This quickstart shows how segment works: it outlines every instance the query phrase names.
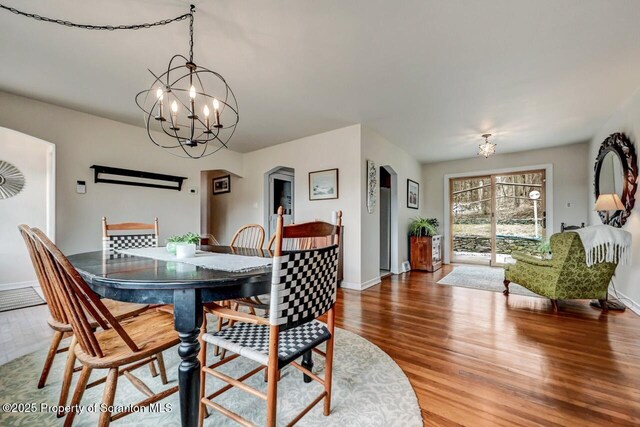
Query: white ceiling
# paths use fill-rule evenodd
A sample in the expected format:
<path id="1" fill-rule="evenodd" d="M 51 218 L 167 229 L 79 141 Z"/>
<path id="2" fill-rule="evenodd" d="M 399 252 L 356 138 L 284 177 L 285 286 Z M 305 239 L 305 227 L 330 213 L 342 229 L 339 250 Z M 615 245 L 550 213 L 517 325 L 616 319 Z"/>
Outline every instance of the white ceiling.
<path id="1" fill-rule="evenodd" d="M 482 132 L 494 132 L 499 153 L 584 141 L 592 136 L 608 117 L 640 84 L 640 0 L 401 0 L 203 0 L 197 1 L 195 62 L 222 73 L 238 96 L 241 122 L 229 148 L 244 152 L 355 123 L 363 123 L 426 162 L 475 156 Z M 136 93 L 151 84 L 149 70 L 162 70 L 173 53 L 187 53 L 187 20 L 156 29 L 122 32 L 92 32 L 33 21 L 0 10 L 0 89 L 141 126 L 143 119 L 133 100 Z M 0 0 L 0 2 L 43 15 L 94 24 L 140 23 L 176 16 L 188 11 L 188 2 L 178 0 L 42 1 Z"/>

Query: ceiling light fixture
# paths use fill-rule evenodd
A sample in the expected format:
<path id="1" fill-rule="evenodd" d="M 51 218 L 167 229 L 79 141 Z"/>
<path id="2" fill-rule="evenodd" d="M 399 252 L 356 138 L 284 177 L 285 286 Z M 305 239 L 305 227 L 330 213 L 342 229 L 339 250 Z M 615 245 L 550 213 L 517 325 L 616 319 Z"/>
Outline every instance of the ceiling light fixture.
<path id="1" fill-rule="evenodd" d="M 193 29 L 195 6 L 190 5 L 189 58 L 177 53 L 172 57 L 165 73 L 158 76 L 149 70 L 154 79 L 149 89 L 139 92 L 136 96 L 136 103 L 144 112 L 145 125 L 148 136 L 154 144 L 177 156 L 195 159 L 211 155 L 223 148 L 227 148 L 227 144 L 234 132 L 239 119 L 237 100 L 232 90 L 220 74 L 195 64 L 193 60 L 193 48 L 194 42 Z M 168 115 L 166 106 L 171 106 Z"/>
<path id="2" fill-rule="evenodd" d="M 487 158 L 492 155 L 495 154 L 496 144 L 488 141 L 488 138 L 492 136 L 488 132 L 487 134 L 483 134 L 482 136 L 485 140 L 484 142 L 479 144 L 479 148 L 478 155 L 481 155 Z"/>
<path id="3" fill-rule="evenodd" d="M 193 30 L 195 6 L 190 4 L 190 12 L 173 18 L 150 23 L 130 25 L 101 25 L 79 24 L 62 19 L 50 18 L 18 10 L 12 7 L 0 4 L 0 8 L 15 14 L 40 21 L 87 30 L 136 30 L 162 26 L 189 18 L 189 58 L 179 54 L 173 56 L 169 62 L 166 72 L 158 76 L 149 70 L 155 79 L 149 89 L 139 92 L 136 96 L 136 103 L 144 112 L 146 130 L 149 137 L 154 144 L 177 156 L 195 159 L 208 156 L 224 148 L 232 137 L 239 119 L 237 100 L 232 90 L 220 74 L 195 64 L 193 60 L 194 35 Z"/>

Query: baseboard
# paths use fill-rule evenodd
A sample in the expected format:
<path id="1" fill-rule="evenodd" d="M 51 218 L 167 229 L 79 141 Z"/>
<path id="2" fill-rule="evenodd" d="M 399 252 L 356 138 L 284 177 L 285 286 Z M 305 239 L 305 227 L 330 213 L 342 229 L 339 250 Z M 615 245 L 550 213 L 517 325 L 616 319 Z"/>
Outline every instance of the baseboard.
<path id="1" fill-rule="evenodd" d="M 379 276 L 377 277 L 372 279 L 361 284 L 361 290 L 364 290 L 381 283 L 381 280 Z"/>
<path id="2" fill-rule="evenodd" d="M 348 282 L 343 280 L 340 286 L 345 289 L 348 289 L 362 291 L 378 284 L 381 283 L 380 277 L 376 277 L 368 281 L 361 283 Z"/>
<path id="3" fill-rule="evenodd" d="M 639 315 L 640 317 L 640 304 L 627 296 L 623 293 L 619 291 L 612 293 L 609 294 L 615 296 L 616 293 L 618 294 L 620 302 L 621 302 L 637 315 Z"/>
<path id="4" fill-rule="evenodd" d="M 38 282 L 34 280 L 35 281 L 31 281 L 17 282 L 0 284 L 0 290 L 7 290 L 24 288 L 26 287 L 39 286 Z"/>
<path id="5" fill-rule="evenodd" d="M 340 287 L 344 289 L 356 290 L 360 291 L 362 289 L 361 288 L 359 283 L 349 282 L 343 280 L 340 284 Z"/>

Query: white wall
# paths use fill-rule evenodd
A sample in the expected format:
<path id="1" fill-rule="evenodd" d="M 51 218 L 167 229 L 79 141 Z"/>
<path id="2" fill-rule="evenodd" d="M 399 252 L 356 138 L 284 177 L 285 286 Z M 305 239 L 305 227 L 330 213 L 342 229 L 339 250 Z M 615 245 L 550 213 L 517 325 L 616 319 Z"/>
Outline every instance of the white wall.
<path id="1" fill-rule="evenodd" d="M 331 221 L 333 211 L 343 210 L 344 240 L 344 283 L 361 284 L 360 259 L 360 200 L 361 196 L 360 181 L 360 124 L 327 132 L 299 139 L 245 154 L 242 178 L 232 184 L 231 198 L 233 202 L 226 213 L 235 224 L 234 229 L 245 223 L 256 223 L 264 225 L 264 174 L 279 166 L 293 168 L 295 173 L 294 221 L 298 223 L 316 220 Z M 339 199 L 310 201 L 308 190 L 308 176 L 309 172 L 332 168 L 339 168 Z"/>
<path id="2" fill-rule="evenodd" d="M 488 158 L 480 157 L 469 159 L 425 164 L 422 168 L 422 181 L 424 185 L 424 207 L 422 211 L 426 217 L 439 219 L 440 225 L 440 232 L 444 233 L 445 206 L 445 198 L 444 185 L 445 175 L 451 174 L 493 170 L 547 164 L 553 164 L 553 232 L 559 232 L 561 222 L 576 225 L 587 221 L 587 199 L 585 195 L 588 185 L 588 177 L 585 169 L 577 166 L 587 161 L 588 143 L 579 143 L 564 146 L 514 153 L 494 155 Z"/>
<path id="3" fill-rule="evenodd" d="M 366 203 L 366 161 L 371 160 L 375 162 L 379 180 L 379 170 L 381 166 L 390 166 L 397 175 L 397 181 L 396 202 L 398 207 L 397 218 L 397 230 L 392 231 L 392 247 L 397 248 L 397 254 L 392 253 L 392 260 L 391 271 L 396 274 L 401 271 L 400 267 L 402 262 L 408 260 L 408 226 L 412 218 L 420 215 L 425 201 L 421 175 L 421 164 L 405 151 L 375 132 L 363 127 L 362 132 L 362 148 L 360 165 L 361 171 L 360 175 L 362 200 L 361 207 L 362 239 L 362 265 L 362 286 L 366 287 L 375 283 L 379 282 L 380 256 L 380 212 L 378 203 L 372 215 L 368 213 Z M 407 178 L 420 183 L 419 210 L 407 208 Z M 392 218 L 392 228 L 394 223 Z"/>
<path id="4" fill-rule="evenodd" d="M 100 218 L 105 215 L 110 222 L 131 221 L 151 222 L 158 215 L 162 242 L 168 235 L 199 230 L 200 196 L 188 194 L 189 187 L 200 187 L 200 170 L 225 169 L 238 173 L 242 171 L 242 155 L 229 150 L 223 150 L 208 158 L 196 160 L 178 158 L 153 145 L 148 139 L 145 129 L 18 96 L 0 91 L 0 125 L 54 143 L 56 147 L 56 241 L 63 251 L 70 253 L 99 249 L 101 245 L 101 233 Z M 93 183 L 93 164 L 119 167 L 188 177 L 181 191 Z M 81 195 L 75 192 L 76 180 L 86 180 L 88 193 Z"/>
<path id="5" fill-rule="evenodd" d="M 588 155 L 583 168 L 587 175 L 589 184 L 585 191 L 588 201 L 587 211 L 590 225 L 602 224 L 598 214 L 594 211 L 595 199 L 593 190 L 594 176 L 594 166 L 598 150 L 603 140 L 612 133 L 619 132 L 625 133 L 634 144 L 637 154 L 640 155 L 640 89 L 617 111 L 613 115 L 594 137 L 589 144 Z M 623 228 L 633 234 L 632 252 L 632 265 L 619 265 L 616 271 L 614 279 L 616 290 L 620 293 L 624 303 L 633 308 L 636 313 L 640 314 L 640 261 L 640 214 L 638 210 L 638 202 Z M 640 192 L 636 192 L 636 199 L 640 199 Z"/>
<path id="6" fill-rule="evenodd" d="M 24 223 L 37 227 L 46 232 L 50 232 L 51 220 L 53 216 L 50 210 L 55 207 L 51 192 L 54 181 L 53 163 L 55 147 L 47 142 L 13 130 L 0 127 L 0 160 L 7 161 L 20 170 L 25 178 L 25 185 L 20 193 L 13 197 L 0 200 L 0 285 L 17 284 L 35 280 L 35 276 L 30 259 L 22 238 L 18 231 L 17 225 Z"/>

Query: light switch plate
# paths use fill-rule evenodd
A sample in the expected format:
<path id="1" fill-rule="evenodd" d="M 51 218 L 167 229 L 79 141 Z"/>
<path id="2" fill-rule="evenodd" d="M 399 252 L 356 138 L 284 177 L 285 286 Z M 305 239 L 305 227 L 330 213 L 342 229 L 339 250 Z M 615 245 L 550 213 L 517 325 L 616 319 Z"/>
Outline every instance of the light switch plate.
<path id="1" fill-rule="evenodd" d="M 77 194 L 86 194 L 86 182 L 81 180 L 78 180 L 76 186 L 76 190 Z"/>

